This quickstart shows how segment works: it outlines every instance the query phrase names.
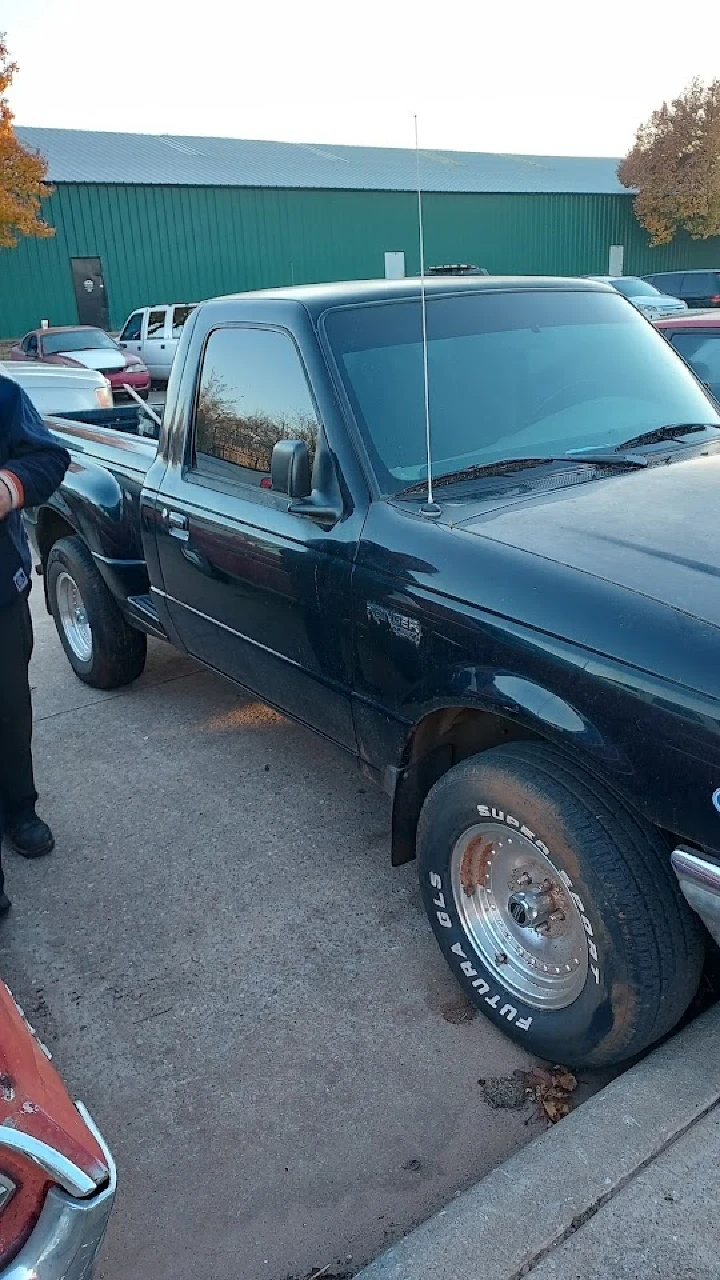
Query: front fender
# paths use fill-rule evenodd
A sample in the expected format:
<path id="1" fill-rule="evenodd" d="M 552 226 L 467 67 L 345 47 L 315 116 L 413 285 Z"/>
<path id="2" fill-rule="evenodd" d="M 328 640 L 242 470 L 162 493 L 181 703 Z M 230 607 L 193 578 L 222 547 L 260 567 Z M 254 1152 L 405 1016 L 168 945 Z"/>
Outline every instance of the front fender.
<path id="1" fill-rule="evenodd" d="M 720 850 L 720 817 L 712 801 L 720 782 L 720 707 L 716 700 L 666 680 L 547 636 L 526 636 L 522 651 L 523 669 L 499 661 L 496 668 L 466 663 L 436 669 L 403 708 L 410 723 L 397 776 L 396 809 L 404 786 L 417 770 L 424 725 L 435 723 L 443 730 L 442 709 L 447 709 L 447 725 L 463 711 L 468 725 L 461 734 L 453 728 L 438 739 L 426 738 L 434 751 L 450 743 L 452 758 L 446 753 L 435 762 L 440 771 L 430 770 L 430 784 L 458 759 L 514 737 L 534 737 L 558 745 L 651 824 L 711 850 Z"/>

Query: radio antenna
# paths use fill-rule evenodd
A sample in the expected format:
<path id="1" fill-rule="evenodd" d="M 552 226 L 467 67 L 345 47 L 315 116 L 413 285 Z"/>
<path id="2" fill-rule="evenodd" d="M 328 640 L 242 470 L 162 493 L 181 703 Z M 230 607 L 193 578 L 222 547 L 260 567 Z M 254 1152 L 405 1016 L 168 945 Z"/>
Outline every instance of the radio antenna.
<path id="1" fill-rule="evenodd" d="M 423 218 L 417 114 L 414 118 L 417 188 L 420 271 L 421 311 L 422 335 L 424 399 L 427 473 L 427 501 L 421 508 L 422 515 L 435 516 L 440 515 L 440 509 L 433 499 L 432 474 L 431 426 L 429 394 L 427 323 Z"/>

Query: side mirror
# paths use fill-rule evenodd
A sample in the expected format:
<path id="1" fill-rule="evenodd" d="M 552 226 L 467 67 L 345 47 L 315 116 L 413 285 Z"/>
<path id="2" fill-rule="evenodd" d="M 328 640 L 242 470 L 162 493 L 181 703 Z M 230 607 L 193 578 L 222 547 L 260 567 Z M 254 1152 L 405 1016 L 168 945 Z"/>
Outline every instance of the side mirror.
<path id="1" fill-rule="evenodd" d="M 273 491 L 287 494 L 293 500 L 308 498 L 311 493 L 311 477 L 308 447 L 304 442 L 284 440 L 277 443 L 273 449 L 271 459 L 271 487 Z"/>

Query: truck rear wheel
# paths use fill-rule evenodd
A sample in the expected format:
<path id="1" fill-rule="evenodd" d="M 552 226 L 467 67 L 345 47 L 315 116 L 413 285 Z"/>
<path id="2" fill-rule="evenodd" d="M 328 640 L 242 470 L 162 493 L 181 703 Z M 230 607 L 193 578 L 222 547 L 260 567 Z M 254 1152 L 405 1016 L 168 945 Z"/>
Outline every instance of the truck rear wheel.
<path id="1" fill-rule="evenodd" d="M 110 689 L 128 684 L 141 674 L 145 665 L 147 646 L 146 636 L 128 625 L 96 567 L 88 549 L 78 536 L 60 539 L 51 549 L 46 568 L 48 600 L 59 637 L 74 672 L 85 683 L 95 688 Z"/>
<path id="2" fill-rule="evenodd" d="M 530 1052 L 554 1062 L 589 1067 L 618 1063 L 642 1051 L 675 1027 L 699 985 L 704 955 L 703 930 L 680 894 L 663 839 L 590 776 L 555 748 L 519 741 L 468 759 L 445 774 L 430 791 L 420 817 L 417 840 L 421 892 L 434 932 L 449 965 L 473 1002 L 503 1030 Z"/>

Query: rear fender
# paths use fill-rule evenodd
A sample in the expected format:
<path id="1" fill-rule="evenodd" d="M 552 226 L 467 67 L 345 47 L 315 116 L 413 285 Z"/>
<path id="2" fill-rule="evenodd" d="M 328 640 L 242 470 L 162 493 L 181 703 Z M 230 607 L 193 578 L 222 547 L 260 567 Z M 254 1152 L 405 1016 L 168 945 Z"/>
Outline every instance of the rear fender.
<path id="1" fill-rule="evenodd" d="M 141 542 L 138 494 L 129 485 L 125 489 L 109 471 L 96 465 L 73 461 L 60 490 L 55 493 L 50 501 L 34 513 L 33 536 L 44 573 L 51 548 L 59 538 L 75 535 L 80 536 L 90 551 L 98 570 L 115 598 L 123 605 L 128 595 L 143 594 L 149 590 L 149 581 Z M 45 593 L 47 605 L 47 583 Z"/>

